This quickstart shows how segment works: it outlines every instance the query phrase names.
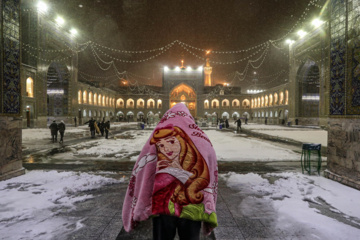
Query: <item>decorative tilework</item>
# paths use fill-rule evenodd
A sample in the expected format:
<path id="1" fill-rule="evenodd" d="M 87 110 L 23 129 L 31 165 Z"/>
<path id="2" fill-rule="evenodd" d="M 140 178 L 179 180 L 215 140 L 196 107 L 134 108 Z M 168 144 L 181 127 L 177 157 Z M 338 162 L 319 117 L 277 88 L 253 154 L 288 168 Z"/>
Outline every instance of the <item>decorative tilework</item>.
<path id="1" fill-rule="evenodd" d="M 346 23 L 346 6 L 345 0 L 331 0 L 331 22 L 330 20 L 331 27 L 331 54 L 330 59 L 331 63 L 330 90 L 330 115 L 345 115 L 345 104 L 346 98 L 345 87 L 346 65 Z"/>
<path id="2" fill-rule="evenodd" d="M 2 108 L 1 113 L 8 115 L 17 115 L 21 113 L 20 104 L 21 106 L 20 96 L 21 98 L 20 77 L 20 52 L 19 31 L 20 17 L 19 13 L 20 7 L 20 0 L 3 0 L 2 3 L 3 29 L 2 28 L 3 42 L 2 44 L 3 58 L 2 66 L 3 70 L 3 74 L 2 83 L 3 87 L 2 91 L 3 97 L 3 104 Z"/>
<path id="3" fill-rule="evenodd" d="M 348 68 L 347 81 L 347 100 L 346 115 L 360 115 L 360 26 L 360 0 L 348 0 L 348 27 L 347 31 L 348 41 L 348 55 L 347 59 L 348 63 L 347 70 Z"/>
<path id="4" fill-rule="evenodd" d="M 360 107 L 360 42 L 357 42 L 353 50 L 353 54 L 352 55 L 353 59 L 352 78 L 352 82 L 351 91 L 352 95 L 351 102 L 353 107 Z"/>

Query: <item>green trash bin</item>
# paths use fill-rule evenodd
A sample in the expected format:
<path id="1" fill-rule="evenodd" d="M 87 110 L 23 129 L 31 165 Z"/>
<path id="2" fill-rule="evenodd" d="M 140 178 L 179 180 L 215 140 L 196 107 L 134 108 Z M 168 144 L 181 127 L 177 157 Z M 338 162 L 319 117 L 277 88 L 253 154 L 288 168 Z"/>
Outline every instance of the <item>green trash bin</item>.
<path id="1" fill-rule="evenodd" d="M 321 166 L 322 162 L 321 155 L 321 144 L 303 144 L 302 148 L 301 163 L 302 169 L 302 173 L 306 172 L 310 175 L 313 173 L 317 172 L 318 175 L 320 175 Z"/>

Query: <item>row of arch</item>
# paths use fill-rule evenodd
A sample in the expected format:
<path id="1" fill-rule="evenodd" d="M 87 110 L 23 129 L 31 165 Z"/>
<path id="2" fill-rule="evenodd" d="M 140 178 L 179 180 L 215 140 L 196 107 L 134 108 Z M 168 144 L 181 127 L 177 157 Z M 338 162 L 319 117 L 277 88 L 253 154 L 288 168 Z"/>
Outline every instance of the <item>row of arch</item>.
<path id="1" fill-rule="evenodd" d="M 145 100 L 141 98 L 136 100 L 136 107 L 135 104 L 135 100 L 131 98 L 127 99 L 126 102 L 126 106 L 124 99 L 120 98 L 116 100 L 116 107 L 119 108 L 145 108 Z M 155 106 L 155 100 L 150 98 L 146 102 L 146 107 L 149 108 L 154 108 L 161 109 L 162 107 L 162 100 L 158 99 Z"/>
<path id="2" fill-rule="evenodd" d="M 219 108 L 220 106 L 220 102 L 218 99 L 215 99 L 211 100 L 211 105 L 209 103 L 209 100 L 205 100 L 204 103 L 204 109 L 209 109 L 210 107 L 211 106 L 211 108 Z M 231 107 L 238 108 L 240 107 L 240 101 L 237 99 L 233 99 L 231 103 Z M 250 102 L 248 99 L 244 99 L 246 100 L 243 100 L 241 106 L 244 108 L 250 108 Z M 230 101 L 227 99 L 225 99 L 221 101 L 221 106 L 224 107 L 230 107 Z"/>
<path id="3" fill-rule="evenodd" d="M 111 111 L 105 111 L 95 110 L 91 110 L 83 109 L 82 112 L 82 117 L 102 117 L 100 118 L 107 117 L 111 117 L 115 114 Z M 79 111 L 81 111 L 80 109 Z"/>
<path id="4" fill-rule="evenodd" d="M 260 96 L 251 100 L 251 108 L 255 108 L 266 107 L 281 105 L 288 105 L 288 99 L 289 97 L 288 90 L 285 91 L 285 95 L 284 97 L 284 92 L 281 91 L 279 94 L 276 93 L 263 96 L 260 97 Z"/>
<path id="5" fill-rule="evenodd" d="M 287 118 L 288 112 L 288 110 L 281 110 L 277 111 L 257 111 L 256 113 L 256 111 L 252 113 L 252 117 L 255 118 L 281 118 L 279 119 Z"/>
<path id="6" fill-rule="evenodd" d="M 110 98 L 107 96 L 101 94 L 93 93 L 91 90 L 89 93 L 85 90 L 82 92 L 80 89 L 78 92 L 78 103 L 81 104 L 88 104 L 92 105 L 103 106 L 114 107 L 115 105 L 115 98 Z"/>

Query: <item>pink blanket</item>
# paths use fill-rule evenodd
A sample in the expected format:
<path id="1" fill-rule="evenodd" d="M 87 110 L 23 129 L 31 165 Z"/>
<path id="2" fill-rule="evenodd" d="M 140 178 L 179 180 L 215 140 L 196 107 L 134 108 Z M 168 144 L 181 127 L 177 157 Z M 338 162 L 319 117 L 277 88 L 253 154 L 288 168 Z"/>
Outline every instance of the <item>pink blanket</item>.
<path id="1" fill-rule="evenodd" d="M 153 132 L 143 148 L 133 169 L 125 199 L 122 212 L 123 224 L 126 231 L 130 231 L 135 228 L 138 222 L 146 220 L 151 216 L 155 216 L 161 214 L 171 215 L 179 217 L 204 222 L 203 229 L 207 235 L 217 226 L 216 206 L 218 173 L 216 155 L 211 142 L 203 131 L 195 124 L 194 120 L 186 106 L 180 102 L 166 112 Z"/>

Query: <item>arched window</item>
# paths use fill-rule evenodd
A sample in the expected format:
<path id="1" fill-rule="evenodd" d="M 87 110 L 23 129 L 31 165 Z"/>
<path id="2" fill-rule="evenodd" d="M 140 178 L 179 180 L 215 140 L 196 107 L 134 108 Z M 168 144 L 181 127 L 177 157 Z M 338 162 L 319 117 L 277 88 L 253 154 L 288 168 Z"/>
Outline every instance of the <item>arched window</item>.
<path id="1" fill-rule="evenodd" d="M 126 108 L 134 108 L 134 100 L 132 99 L 128 99 L 126 103 Z"/>
<path id="2" fill-rule="evenodd" d="M 204 107 L 205 109 L 209 109 L 209 102 L 210 101 L 206 100 L 204 102 Z"/>
<path id="3" fill-rule="evenodd" d="M 109 97 L 106 97 L 105 104 L 105 106 L 109 106 Z"/>
<path id="4" fill-rule="evenodd" d="M 94 105 L 97 105 L 97 94 L 95 92 L 94 97 Z"/>
<path id="5" fill-rule="evenodd" d="M 88 97 L 89 101 L 89 104 L 92 104 L 92 98 L 93 100 L 92 92 L 89 92 L 89 99 Z"/>
<path id="6" fill-rule="evenodd" d="M 33 79 L 29 77 L 28 79 L 27 77 L 26 84 L 26 96 L 29 97 L 34 97 L 33 92 Z"/>
<path id="7" fill-rule="evenodd" d="M 273 96 L 271 93 L 269 96 L 269 106 L 272 106 L 273 104 Z"/>
<path id="8" fill-rule="evenodd" d="M 265 101 L 263 95 L 261 98 L 261 107 L 265 107 L 264 106 Z"/>
<path id="9" fill-rule="evenodd" d="M 80 89 L 78 92 L 78 104 L 82 104 L 82 93 Z"/>
<path id="10" fill-rule="evenodd" d="M 144 108 L 145 103 L 144 105 L 144 100 L 140 98 L 140 99 L 137 100 L 137 106 L 135 107 L 140 108 Z"/>
<path id="11" fill-rule="evenodd" d="M 157 102 L 158 109 L 161 109 L 162 107 L 162 100 L 159 99 Z"/>
<path id="12" fill-rule="evenodd" d="M 147 102 L 147 107 L 150 108 L 154 108 L 155 106 L 155 101 L 152 99 L 148 99 Z"/>
<path id="13" fill-rule="evenodd" d="M 278 105 L 278 95 L 276 92 L 274 95 L 274 105 Z"/>
<path id="14" fill-rule="evenodd" d="M 83 93 L 83 103 L 87 103 L 87 92 L 86 89 Z"/>
<path id="15" fill-rule="evenodd" d="M 265 97 L 265 107 L 268 107 L 268 104 L 269 100 L 267 94 Z"/>
<path id="16" fill-rule="evenodd" d="M 123 108 L 124 106 L 124 100 L 121 98 L 120 97 L 117 101 L 117 103 L 116 103 L 118 108 Z"/>
<path id="17" fill-rule="evenodd" d="M 222 101 L 222 106 L 224 107 L 228 107 L 229 105 L 229 100 L 225 99 Z"/>
<path id="18" fill-rule="evenodd" d="M 103 96 L 102 99 L 102 106 L 105 106 L 105 96 Z"/>
<path id="19" fill-rule="evenodd" d="M 250 107 L 250 101 L 247 99 L 246 99 L 242 101 L 242 107 L 246 109 L 249 109 Z"/>
<path id="20" fill-rule="evenodd" d="M 283 92 L 280 92 L 279 97 L 279 104 L 282 105 L 284 104 L 284 96 Z"/>
<path id="21" fill-rule="evenodd" d="M 212 107 L 213 108 L 218 108 L 219 106 L 219 101 L 216 99 L 214 99 L 214 101 L 213 99 L 211 103 Z"/>
<path id="22" fill-rule="evenodd" d="M 101 106 L 102 105 L 101 98 L 102 100 L 102 95 L 100 94 L 99 93 L 98 100 L 98 105 Z"/>
<path id="23" fill-rule="evenodd" d="M 288 104 L 289 93 L 287 89 L 285 92 L 285 105 L 289 105 Z"/>

